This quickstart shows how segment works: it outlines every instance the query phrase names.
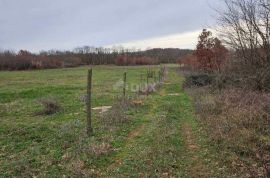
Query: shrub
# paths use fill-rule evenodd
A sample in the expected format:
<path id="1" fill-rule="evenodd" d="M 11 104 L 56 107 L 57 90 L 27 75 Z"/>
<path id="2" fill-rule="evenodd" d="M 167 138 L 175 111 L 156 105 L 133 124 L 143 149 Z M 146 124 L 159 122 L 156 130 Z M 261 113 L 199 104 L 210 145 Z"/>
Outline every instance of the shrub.
<path id="1" fill-rule="evenodd" d="M 204 73 L 195 73 L 191 74 L 188 74 L 190 75 L 186 76 L 186 81 L 185 79 L 184 87 L 200 87 L 210 85 L 212 84 L 214 80 L 214 76 L 210 74 Z"/>
<path id="2" fill-rule="evenodd" d="M 50 115 L 58 112 L 61 108 L 61 107 L 58 101 L 54 98 L 43 98 L 39 100 L 39 101 L 43 107 L 43 110 L 38 112 L 38 114 L 43 115 Z"/>
<path id="3" fill-rule="evenodd" d="M 217 74 L 216 82 L 216 86 L 219 84 L 223 85 L 222 88 L 231 87 L 235 87 L 250 90 L 263 92 L 267 92 L 270 91 L 270 66 L 265 65 L 264 67 L 253 66 L 249 66 L 242 64 L 245 62 L 233 55 L 232 54 L 231 59 L 231 60 L 226 62 L 223 69 L 218 73 Z"/>

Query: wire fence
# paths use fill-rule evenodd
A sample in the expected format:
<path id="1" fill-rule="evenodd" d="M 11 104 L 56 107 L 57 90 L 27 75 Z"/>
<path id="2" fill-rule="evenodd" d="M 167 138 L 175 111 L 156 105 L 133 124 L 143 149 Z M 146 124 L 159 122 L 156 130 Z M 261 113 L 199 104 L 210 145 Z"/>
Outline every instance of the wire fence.
<path id="1" fill-rule="evenodd" d="M 151 66 L 152 67 L 148 67 L 146 71 L 130 75 L 128 70 L 123 72 L 122 76 L 116 77 L 114 75 L 113 79 L 108 80 L 96 81 L 92 79 L 93 75 L 93 70 L 92 68 L 88 70 L 87 87 L 86 107 L 87 115 L 87 133 L 90 137 L 93 131 L 91 123 L 92 117 L 92 99 L 93 101 L 92 95 L 101 96 L 109 95 L 115 101 L 120 99 L 123 100 L 138 98 L 142 96 L 144 97 L 155 91 L 161 84 L 165 78 L 166 70 L 166 66 L 160 66 L 158 69 Z"/>

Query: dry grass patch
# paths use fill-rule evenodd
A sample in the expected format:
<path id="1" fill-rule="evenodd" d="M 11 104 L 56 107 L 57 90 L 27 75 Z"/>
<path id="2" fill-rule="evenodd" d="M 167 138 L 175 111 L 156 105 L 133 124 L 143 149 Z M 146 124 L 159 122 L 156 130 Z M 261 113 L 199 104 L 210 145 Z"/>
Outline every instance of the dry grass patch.
<path id="1" fill-rule="evenodd" d="M 233 168 L 237 172 L 241 171 L 242 173 L 246 173 L 247 177 L 265 177 L 270 172 L 270 134 L 270 93 L 265 93 L 236 89 L 227 89 L 215 94 L 210 94 L 206 88 L 201 88 L 199 89 L 193 89 L 192 95 L 194 96 L 194 103 L 198 114 L 201 120 L 208 126 L 207 129 L 210 136 L 216 143 L 220 144 L 220 148 L 227 148 L 237 155 L 236 161 L 233 163 L 233 167 L 237 165 L 237 170 Z"/>
<path id="2" fill-rule="evenodd" d="M 40 111 L 36 113 L 39 115 L 49 115 L 54 114 L 60 111 L 61 107 L 60 104 L 56 98 L 50 97 L 48 98 L 43 98 L 38 100 L 39 102 L 43 107 L 44 108 Z"/>
<path id="3" fill-rule="evenodd" d="M 98 119 L 101 124 L 104 128 L 110 128 L 118 126 L 129 121 L 129 118 L 126 113 L 130 104 L 130 101 L 128 100 L 120 100 L 116 102 L 115 103 L 110 109 L 105 112 L 101 112 Z"/>

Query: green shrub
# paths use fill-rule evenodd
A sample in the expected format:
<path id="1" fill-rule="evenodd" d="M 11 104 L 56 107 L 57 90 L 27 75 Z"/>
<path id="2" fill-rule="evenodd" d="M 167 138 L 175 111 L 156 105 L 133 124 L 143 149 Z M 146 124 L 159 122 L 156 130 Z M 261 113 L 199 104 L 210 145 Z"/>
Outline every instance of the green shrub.
<path id="1" fill-rule="evenodd" d="M 185 79 L 184 87 L 190 88 L 191 87 L 200 87 L 207 86 L 212 84 L 214 80 L 214 76 L 212 74 L 202 73 L 193 73 L 195 74 L 191 74 L 187 76 L 186 77 L 186 81 Z"/>

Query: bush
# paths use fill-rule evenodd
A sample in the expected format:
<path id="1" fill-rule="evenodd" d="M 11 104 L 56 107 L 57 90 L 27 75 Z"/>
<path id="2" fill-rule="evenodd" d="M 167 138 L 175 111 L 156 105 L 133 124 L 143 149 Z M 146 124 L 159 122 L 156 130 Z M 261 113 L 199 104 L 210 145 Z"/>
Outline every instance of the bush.
<path id="1" fill-rule="evenodd" d="M 186 88 L 193 87 L 198 87 L 207 86 L 212 84 L 214 80 L 214 76 L 212 74 L 200 73 L 194 73 L 192 74 L 188 74 L 190 75 L 186 76 L 186 81 L 185 79 L 184 87 L 188 87 Z"/>
<path id="2" fill-rule="evenodd" d="M 39 101 L 42 105 L 43 106 L 43 110 L 38 112 L 39 115 L 50 115 L 58 112 L 61 108 L 61 107 L 58 101 L 54 98 L 42 98 L 44 99 L 40 99 Z"/>

